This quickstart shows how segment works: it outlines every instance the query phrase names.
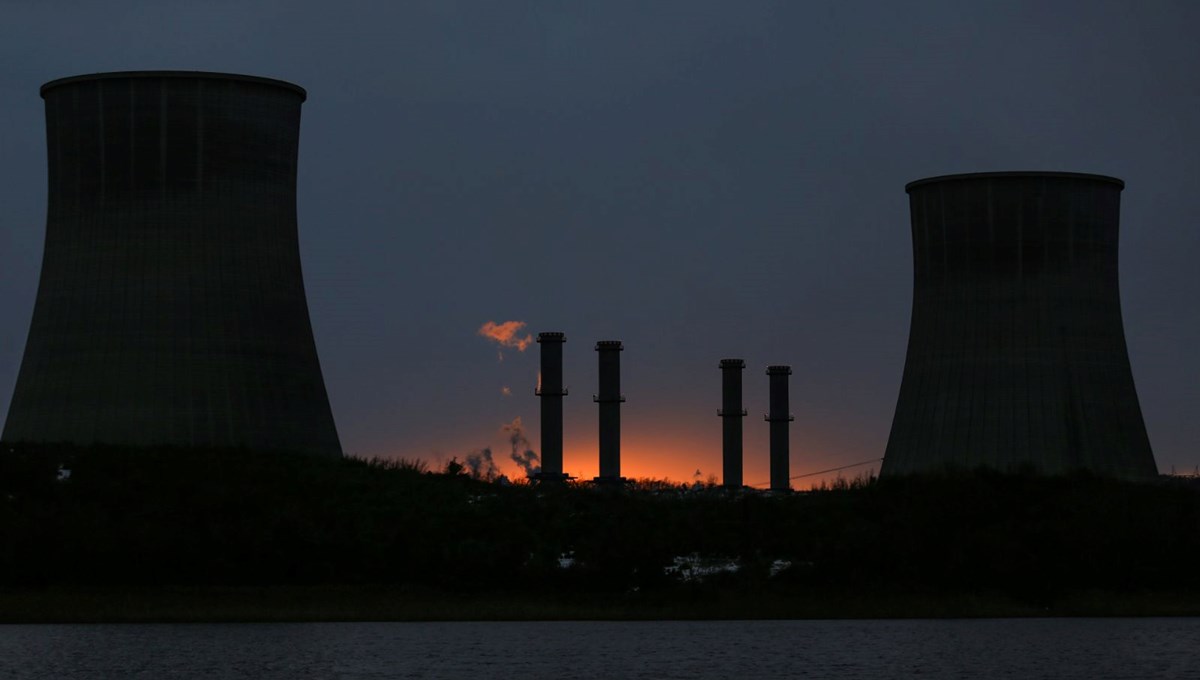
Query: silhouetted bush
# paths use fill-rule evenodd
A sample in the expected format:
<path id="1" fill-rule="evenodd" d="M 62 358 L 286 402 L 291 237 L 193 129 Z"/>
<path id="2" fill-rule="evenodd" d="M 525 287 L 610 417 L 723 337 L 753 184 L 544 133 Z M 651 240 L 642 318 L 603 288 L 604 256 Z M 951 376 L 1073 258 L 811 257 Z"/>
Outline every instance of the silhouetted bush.
<path id="1" fill-rule="evenodd" d="M 433 474 L 423 462 L 316 458 L 265 452 L 7 445 L 0 458 L 0 586 L 97 585 L 414 584 L 464 592 L 515 590 L 576 592 L 691 591 L 746 588 L 784 592 L 827 587 L 892 591 L 1004 592 L 1029 602 L 1050 602 L 1067 590 L 1094 589 L 1113 591 L 1189 589 L 1200 562 L 1200 484 L 1186 481 L 1131 483 L 1080 475 L 1056 478 L 980 472 L 882 480 L 864 478 L 828 485 L 810 493 L 779 495 L 649 480 L 623 487 L 486 483 L 463 473 L 461 464 Z M 739 569 L 686 581 L 664 569 L 678 556 L 694 555 L 737 560 Z M 776 562 L 789 566 L 771 575 Z"/>

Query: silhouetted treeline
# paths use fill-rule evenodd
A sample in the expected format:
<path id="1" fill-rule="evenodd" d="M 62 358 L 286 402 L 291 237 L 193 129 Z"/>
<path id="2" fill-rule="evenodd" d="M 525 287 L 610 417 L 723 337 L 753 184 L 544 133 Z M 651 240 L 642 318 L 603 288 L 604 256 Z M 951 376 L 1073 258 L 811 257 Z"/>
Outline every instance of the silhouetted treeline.
<path id="1" fill-rule="evenodd" d="M 1045 479 L 1031 475 L 982 473 L 853 483 L 810 493 L 785 496 L 648 482 L 625 487 L 505 485 L 472 479 L 457 468 L 432 473 L 420 465 L 221 451 L 6 446 L 0 460 L 0 586 L 99 585 L 412 584 L 456 591 L 642 592 L 739 588 L 786 591 L 830 587 L 886 591 L 1002 592 L 1031 601 L 1048 601 L 1066 590 L 1192 591 L 1200 563 L 1200 484 L 1183 481 L 1129 483 L 1084 476 Z M 666 568 L 687 556 L 737 562 L 739 568 L 688 582 Z"/>

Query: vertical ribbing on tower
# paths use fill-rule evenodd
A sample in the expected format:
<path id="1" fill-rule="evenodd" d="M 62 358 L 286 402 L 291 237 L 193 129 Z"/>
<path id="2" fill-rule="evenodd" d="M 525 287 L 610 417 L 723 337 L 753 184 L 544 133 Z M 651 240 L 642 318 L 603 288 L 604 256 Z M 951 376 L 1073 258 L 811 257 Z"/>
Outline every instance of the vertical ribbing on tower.
<path id="1" fill-rule="evenodd" d="M 881 474 L 885 477 L 981 468 L 1062 475 L 1081 471 L 1118 478 L 1151 479 L 1158 474 L 1135 387 L 1122 320 L 1118 265 L 1120 205 L 1124 182 L 1114 177 L 1065 172 L 992 172 L 926 178 L 907 184 L 914 260 L 912 312 L 905 365 Z"/>
<path id="2" fill-rule="evenodd" d="M 723 433 L 723 485 L 728 488 L 741 488 L 743 484 L 743 441 L 742 418 L 748 414 L 742 407 L 742 371 L 746 365 L 743 359 L 723 359 L 720 363 L 722 374 L 722 408 L 717 414 L 722 417 Z"/>
<path id="3" fill-rule="evenodd" d="M 620 393 L 620 352 L 624 350 L 621 341 L 599 341 L 594 348 L 598 353 L 599 391 L 594 400 L 599 406 L 599 476 L 594 479 L 598 482 L 622 482 L 620 471 L 620 404 L 626 400 Z"/>
<path id="4" fill-rule="evenodd" d="M 44 84 L 48 163 L 46 237 L 38 290 L 23 358 L 0 441 L 274 451 L 340 457 L 342 452 L 318 358 L 305 294 L 298 239 L 296 183 L 303 88 L 290 83 L 251 76 L 202 72 L 138 71 L 71 76 Z"/>
<path id="5" fill-rule="evenodd" d="M 770 490 L 775 491 L 790 491 L 789 468 L 789 435 L 790 423 L 794 418 L 789 411 L 789 376 L 793 373 L 789 365 L 774 365 L 768 367 L 766 372 L 769 377 L 770 412 L 764 419 L 769 422 L 770 460 Z"/>
<path id="6" fill-rule="evenodd" d="M 541 400 L 541 470 L 533 478 L 542 481 L 561 481 L 569 478 L 563 471 L 563 416 L 562 399 L 568 392 L 563 386 L 562 347 L 566 340 L 564 332 L 543 332 L 538 334 L 537 341 L 541 346 L 539 381 L 535 393 Z"/>

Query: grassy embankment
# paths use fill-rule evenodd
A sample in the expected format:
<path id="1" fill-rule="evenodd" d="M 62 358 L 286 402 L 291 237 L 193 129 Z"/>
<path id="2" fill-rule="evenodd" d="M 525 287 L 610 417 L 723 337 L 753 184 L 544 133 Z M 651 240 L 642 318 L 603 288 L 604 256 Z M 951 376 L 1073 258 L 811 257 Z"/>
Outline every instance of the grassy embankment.
<path id="1" fill-rule="evenodd" d="M 505 486 L 411 465 L 224 452 L 13 447 L 0 456 L 0 608 L 2 622 L 156 621 L 436 620 L 1200 615 L 1200 589 L 1193 583 L 1200 564 L 1200 485 L 1178 481 L 1131 483 L 1081 476 L 1045 479 L 1026 474 L 972 473 L 921 479 L 862 480 L 791 497 L 646 482 L 623 488 Z M 680 556 L 695 556 L 698 564 L 735 562 L 739 569 L 690 579 L 668 569 Z M 62 463 L 73 471 L 68 481 L 55 480 Z"/>
<path id="2" fill-rule="evenodd" d="M 417 591 L 391 586 L 278 586 L 256 587 L 201 586 L 119 587 L 55 587 L 40 589 L 0 590 L 0 623 L 269 622 L 344 621 L 661 620 L 933 618 L 1195 616 L 1200 615 L 1200 597 L 1193 592 L 1114 593 L 1097 591 L 1070 593 L 1052 606 L 1029 603 L 1001 594 L 932 593 L 886 594 L 821 591 L 784 597 L 770 594 L 717 593 L 705 598 L 682 598 L 666 596 L 570 597 L 556 594 L 544 599 L 530 593 L 471 594 Z"/>

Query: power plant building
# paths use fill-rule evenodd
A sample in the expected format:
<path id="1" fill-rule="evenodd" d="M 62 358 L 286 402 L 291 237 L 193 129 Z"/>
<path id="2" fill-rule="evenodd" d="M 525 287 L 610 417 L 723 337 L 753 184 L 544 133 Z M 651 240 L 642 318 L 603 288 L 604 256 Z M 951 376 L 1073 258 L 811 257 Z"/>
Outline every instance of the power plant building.
<path id="1" fill-rule="evenodd" d="M 911 328 L 903 379 L 881 473 L 885 476 L 984 467 L 1002 470 L 1033 469 L 1048 475 L 1082 470 L 1122 478 L 1150 477 L 1157 473 L 1133 381 L 1123 328 L 1118 285 L 1118 230 L 1122 180 L 1104 176 L 1055 172 L 1000 172 L 936 177 L 908 183 L 914 258 L 914 292 Z"/>
<path id="2" fill-rule="evenodd" d="M 300 114 L 306 91 L 290 83 L 256 77 L 196 72 L 124 72 L 63 78 L 44 84 L 49 180 L 45 249 L 33 319 L 3 435 L 5 442 L 56 442 L 281 450 L 338 456 L 342 454 L 318 360 L 302 279 L 297 233 L 296 182 Z"/>

